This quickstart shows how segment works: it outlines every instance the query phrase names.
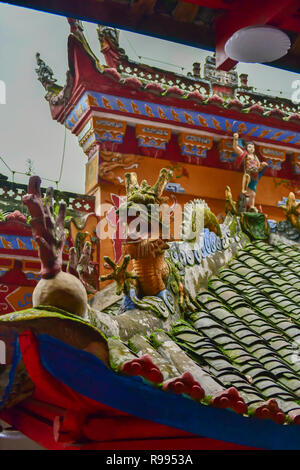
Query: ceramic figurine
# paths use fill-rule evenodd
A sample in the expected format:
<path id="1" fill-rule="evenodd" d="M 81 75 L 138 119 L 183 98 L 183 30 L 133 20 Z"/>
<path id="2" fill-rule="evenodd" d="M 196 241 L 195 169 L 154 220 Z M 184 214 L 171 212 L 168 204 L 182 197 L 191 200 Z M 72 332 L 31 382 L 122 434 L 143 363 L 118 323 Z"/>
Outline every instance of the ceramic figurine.
<path id="1" fill-rule="evenodd" d="M 244 171 L 242 183 L 242 193 L 249 197 L 249 207 L 251 211 L 257 212 L 255 205 L 255 201 L 257 184 L 259 180 L 263 174 L 268 164 L 260 161 L 255 152 L 255 146 L 253 142 L 246 142 L 246 149 L 240 147 L 238 141 L 239 137 L 239 133 L 234 133 L 233 138 L 233 148 L 238 157 L 235 162 L 235 164 L 238 168 L 244 161 Z"/>
<path id="2" fill-rule="evenodd" d="M 296 199 L 294 192 L 290 192 L 285 205 L 280 207 L 285 211 L 286 219 L 291 222 L 292 225 L 299 231 L 300 231 L 300 202 L 297 202 Z"/>
<path id="3" fill-rule="evenodd" d="M 161 238 L 162 222 L 163 221 L 159 220 L 159 232 L 158 237 L 148 238 L 131 239 L 129 232 L 127 239 L 123 244 L 123 254 L 131 257 L 133 264 L 134 270 L 138 277 L 139 285 L 142 295 L 156 295 L 160 292 L 165 289 L 165 280 L 169 273 L 169 269 L 164 258 L 164 252 L 168 247 L 166 241 Z M 144 217 L 148 219 L 147 224 L 150 236 L 151 230 L 151 205 L 164 203 L 169 199 L 162 194 L 172 175 L 171 171 L 163 168 L 160 172 L 159 176 L 155 184 L 151 186 L 144 179 L 139 186 L 136 173 L 129 173 L 125 174 L 125 178 L 127 198 L 127 202 L 120 207 L 120 211 L 126 211 L 131 207 L 140 207 L 144 206 L 146 210 Z"/>
<path id="4" fill-rule="evenodd" d="M 233 199 L 231 189 L 229 186 L 226 186 L 225 191 L 225 212 L 226 214 L 231 213 L 232 215 L 236 215 L 238 214 L 237 205 L 235 201 Z"/>

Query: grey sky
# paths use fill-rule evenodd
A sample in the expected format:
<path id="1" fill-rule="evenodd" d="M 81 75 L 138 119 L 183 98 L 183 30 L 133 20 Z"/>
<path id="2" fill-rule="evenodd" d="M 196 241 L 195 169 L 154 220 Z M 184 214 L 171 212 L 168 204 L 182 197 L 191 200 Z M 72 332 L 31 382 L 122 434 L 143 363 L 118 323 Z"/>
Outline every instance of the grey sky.
<path id="1" fill-rule="evenodd" d="M 7 105 L 0 105 L 0 154 L 13 170 L 25 171 L 27 158 L 33 159 L 35 172 L 43 178 L 58 179 L 63 151 L 64 127 L 51 119 L 48 103 L 44 99 L 45 91 L 35 75 L 35 53 L 39 51 L 43 60 L 53 69 L 59 84 L 64 84 L 67 67 L 67 38 L 70 30 L 66 18 L 0 3 L 0 79 L 6 83 L 7 91 Z M 143 62 L 185 74 L 192 70 L 192 63 L 197 61 L 203 64 L 205 57 L 212 53 L 194 48 L 128 32 L 122 31 L 120 35 L 120 43 L 131 59 L 139 61 L 138 56 L 146 57 Z M 266 93 L 290 98 L 292 80 L 300 78 L 298 74 L 256 64 L 238 64 L 238 73 L 249 73 L 249 84 Z M 83 193 L 86 158 L 79 146 L 76 137 L 67 131 L 65 159 L 60 189 Z M 103 60 L 96 33 L 96 25 L 84 23 L 87 38 L 94 52 Z M 27 182 L 29 177 L 16 175 L 15 180 L 19 182 Z M 10 176 L 8 171 L 0 160 L 0 172 Z M 150 59 L 169 62 L 165 65 Z M 185 67 L 184 72 L 179 67 Z"/>

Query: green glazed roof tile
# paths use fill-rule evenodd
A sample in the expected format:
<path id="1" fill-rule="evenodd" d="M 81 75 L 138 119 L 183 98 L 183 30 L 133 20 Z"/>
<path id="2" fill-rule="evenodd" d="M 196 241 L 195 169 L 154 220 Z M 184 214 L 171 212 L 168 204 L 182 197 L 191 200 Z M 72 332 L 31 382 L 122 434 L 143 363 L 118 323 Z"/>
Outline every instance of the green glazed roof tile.
<path id="1" fill-rule="evenodd" d="M 179 344 L 221 384 L 226 387 L 235 386 L 248 404 L 255 406 L 270 398 L 275 398 L 286 413 L 292 410 L 300 410 L 300 368 L 300 251 L 282 244 L 278 248 L 262 241 L 248 243 L 245 248 L 239 251 L 234 259 L 216 275 L 209 279 L 208 290 L 199 292 L 196 298 L 202 308 L 190 316 L 191 328 L 186 325 L 176 328 L 174 335 Z M 299 352 L 296 346 L 299 342 Z"/>

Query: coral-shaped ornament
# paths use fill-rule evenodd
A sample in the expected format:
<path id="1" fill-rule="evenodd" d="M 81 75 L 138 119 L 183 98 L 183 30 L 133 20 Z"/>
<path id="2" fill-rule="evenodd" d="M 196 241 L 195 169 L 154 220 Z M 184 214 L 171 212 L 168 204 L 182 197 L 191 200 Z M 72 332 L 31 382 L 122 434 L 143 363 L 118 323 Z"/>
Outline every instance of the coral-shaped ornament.
<path id="1" fill-rule="evenodd" d="M 64 226 L 64 222 L 66 211 L 66 205 L 64 201 L 60 202 L 58 216 L 54 215 L 53 188 L 48 188 L 46 194 L 45 200 L 43 201 L 40 189 L 41 179 L 37 176 L 32 176 L 29 181 L 28 190 L 28 194 L 22 197 L 23 202 L 27 207 L 32 217 L 30 223 L 32 227 L 33 235 L 39 247 L 39 252 L 41 263 L 41 277 L 45 279 L 52 278 L 61 271 L 62 261 L 62 253 L 66 238 Z"/>

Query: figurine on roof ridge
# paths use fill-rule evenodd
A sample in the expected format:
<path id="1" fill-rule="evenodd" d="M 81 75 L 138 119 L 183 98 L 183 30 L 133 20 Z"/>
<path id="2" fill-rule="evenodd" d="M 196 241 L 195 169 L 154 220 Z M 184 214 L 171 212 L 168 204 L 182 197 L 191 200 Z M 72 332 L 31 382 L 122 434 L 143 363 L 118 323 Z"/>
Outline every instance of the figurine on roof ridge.
<path id="1" fill-rule="evenodd" d="M 285 205 L 279 206 L 284 210 L 286 217 L 286 218 L 292 225 L 294 227 L 300 232 L 300 202 L 297 202 L 296 199 L 294 192 L 290 192 Z"/>
<path id="2" fill-rule="evenodd" d="M 250 210 L 257 212 L 255 205 L 255 200 L 257 184 L 259 180 L 262 176 L 268 164 L 260 161 L 255 152 L 255 146 L 253 142 L 246 142 L 246 149 L 242 148 L 239 144 L 239 134 L 234 132 L 233 139 L 233 148 L 238 157 L 235 162 L 236 167 L 240 167 L 243 161 L 244 165 L 244 171 L 242 183 L 242 192 L 244 195 L 249 197 L 249 202 Z"/>
<path id="3" fill-rule="evenodd" d="M 129 231 L 126 241 L 123 244 L 123 251 L 124 255 L 130 255 L 133 263 L 134 270 L 137 275 L 139 288 L 141 295 L 156 295 L 165 289 L 165 282 L 169 272 L 169 268 L 164 258 L 164 252 L 168 247 L 166 240 L 162 239 L 162 232 L 163 226 L 162 215 L 160 212 L 157 220 L 159 229 L 157 235 L 152 236 L 151 229 L 151 224 L 153 217 L 151 209 L 155 205 L 159 205 L 167 201 L 168 197 L 163 196 L 163 192 L 172 175 L 172 171 L 163 168 L 160 172 L 159 176 L 155 184 L 151 186 L 144 179 L 139 185 L 136 173 L 129 173 L 125 174 L 127 201 L 121 205 L 118 212 L 121 218 L 125 211 L 130 230 L 130 210 L 136 210 L 144 220 L 146 233 L 141 233 L 138 238 Z"/>
<path id="4" fill-rule="evenodd" d="M 39 51 L 38 53 L 37 51 L 36 56 L 37 67 L 35 70 L 38 76 L 38 79 L 42 84 L 47 91 L 52 93 L 57 94 L 62 90 L 62 87 L 56 84 L 57 80 L 57 79 L 54 78 L 54 73 L 52 69 L 41 59 Z"/>
<path id="5" fill-rule="evenodd" d="M 121 58 L 128 60 L 128 58 L 125 53 L 124 49 L 120 48 L 119 43 L 119 35 L 120 31 L 115 28 L 106 27 L 99 24 L 97 28 L 97 32 L 101 51 L 105 57 L 106 62 L 108 67 L 117 68 L 118 65 Z"/>

